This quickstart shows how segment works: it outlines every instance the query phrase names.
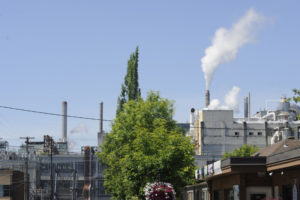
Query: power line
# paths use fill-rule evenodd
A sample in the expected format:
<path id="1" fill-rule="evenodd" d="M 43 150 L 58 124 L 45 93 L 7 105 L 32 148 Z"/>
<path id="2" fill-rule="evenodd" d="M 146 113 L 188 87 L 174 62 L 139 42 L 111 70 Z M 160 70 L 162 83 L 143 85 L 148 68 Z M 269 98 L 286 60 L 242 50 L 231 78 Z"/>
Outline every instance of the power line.
<path id="1" fill-rule="evenodd" d="M 25 112 L 29 112 L 34 113 L 48 115 L 57 116 L 62 117 L 60 116 L 65 116 L 65 115 L 54 113 L 47 112 L 41 111 L 32 110 L 28 109 L 12 107 L 8 106 L 4 106 L 0 105 L 0 108 L 8 109 L 13 110 L 21 111 Z M 66 117 L 73 118 L 81 119 L 92 120 L 100 121 L 100 119 L 99 118 L 87 117 L 71 115 L 66 115 Z M 114 120 L 102 119 L 104 121 L 112 121 Z"/>
<path id="2" fill-rule="evenodd" d="M 8 109 L 13 110 L 21 111 L 25 112 L 29 112 L 34 113 L 48 115 L 57 116 L 61 117 L 65 115 L 61 114 L 55 113 L 40 111 L 32 110 L 28 109 L 13 107 L 0 105 L 0 108 Z M 66 117 L 73 118 L 82 119 L 91 120 L 100 121 L 101 119 L 99 118 L 90 117 L 86 117 L 74 115 L 66 115 Z M 241 128 L 216 128 L 208 127 L 204 127 L 202 128 L 211 129 L 243 129 Z M 104 121 L 112 121 L 114 120 L 106 119 L 102 119 Z M 185 124 L 187 123 L 179 122 L 177 123 L 180 124 Z M 200 128 L 202 127 L 198 127 L 194 126 L 193 128 Z M 263 123 L 260 125 L 264 125 Z M 253 128 L 249 128 L 247 129 L 251 129 Z M 261 129 L 257 129 L 255 130 L 259 130 Z M 251 127 L 251 124 L 250 125 Z"/>

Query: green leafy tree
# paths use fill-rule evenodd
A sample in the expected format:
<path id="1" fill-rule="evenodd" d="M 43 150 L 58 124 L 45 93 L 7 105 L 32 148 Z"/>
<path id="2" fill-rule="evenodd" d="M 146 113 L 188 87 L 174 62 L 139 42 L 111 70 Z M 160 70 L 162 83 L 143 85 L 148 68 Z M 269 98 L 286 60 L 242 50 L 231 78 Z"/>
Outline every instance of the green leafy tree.
<path id="1" fill-rule="evenodd" d="M 300 90 L 296 89 L 291 90 L 294 92 L 294 96 L 291 98 L 287 98 L 286 101 L 289 102 L 293 99 L 293 101 L 297 104 L 299 101 L 300 103 Z M 297 116 L 298 120 L 300 120 L 300 115 Z"/>
<path id="2" fill-rule="evenodd" d="M 300 90 L 296 89 L 291 90 L 294 92 L 294 96 L 291 98 L 287 98 L 286 101 L 289 102 L 293 99 L 294 102 L 296 103 L 300 102 Z"/>
<path id="3" fill-rule="evenodd" d="M 300 90 L 296 89 L 293 89 L 294 94 L 293 99 L 295 103 L 296 103 L 300 102 Z"/>
<path id="4" fill-rule="evenodd" d="M 231 157 L 246 157 L 250 156 L 256 152 L 258 151 L 258 147 L 251 145 L 248 144 L 244 145 L 240 148 L 236 148 L 234 151 L 230 152 L 225 152 L 222 158 L 225 159 Z"/>
<path id="5" fill-rule="evenodd" d="M 128 101 L 133 100 L 137 101 L 140 96 L 140 92 L 138 80 L 138 59 L 139 55 L 138 48 L 137 46 L 136 49 L 134 53 L 130 55 L 130 59 L 128 60 L 127 69 L 127 73 L 124 79 L 124 82 L 121 87 L 121 93 L 118 99 L 117 114 L 121 112 L 123 109 L 124 104 Z"/>
<path id="6" fill-rule="evenodd" d="M 174 109 L 173 104 L 168 100 L 160 97 L 159 93 L 150 92 L 145 100 L 139 97 L 138 101 L 131 100 L 124 104 L 123 110 L 117 115 L 112 125 L 111 133 L 107 134 L 99 157 L 107 167 L 104 172 L 105 179 L 104 184 L 108 193 L 112 194 L 115 199 L 131 199 L 136 196 L 139 199 L 144 199 L 143 189 L 148 182 L 161 181 L 171 183 L 179 195 L 179 188 L 192 182 L 194 174 L 194 147 L 189 138 L 185 137 L 182 131 L 177 124 L 172 118 Z"/>

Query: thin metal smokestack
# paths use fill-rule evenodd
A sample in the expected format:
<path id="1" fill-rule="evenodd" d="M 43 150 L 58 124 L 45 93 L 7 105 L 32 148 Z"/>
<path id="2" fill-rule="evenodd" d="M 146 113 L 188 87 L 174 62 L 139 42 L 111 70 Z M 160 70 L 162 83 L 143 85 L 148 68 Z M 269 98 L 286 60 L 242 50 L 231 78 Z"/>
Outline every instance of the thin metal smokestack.
<path id="1" fill-rule="evenodd" d="M 205 101 L 206 107 L 208 107 L 210 103 L 210 94 L 209 90 L 206 90 L 205 97 Z"/>
<path id="2" fill-rule="evenodd" d="M 103 102 L 100 102 L 100 115 L 99 122 L 100 120 L 99 125 L 98 140 L 98 148 L 101 144 L 102 146 L 103 140 L 103 133 L 104 135 L 103 130 Z"/>
<path id="3" fill-rule="evenodd" d="M 194 129 L 195 115 L 195 109 L 193 108 L 191 108 L 190 117 L 190 133 L 193 133 Z"/>
<path id="4" fill-rule="evenodd" d="M 248 120 L 250 120 L 251 116 L 250 103 L 250 91 L 248 94 Z"/>
<path id="5" fill-rule="evenodd" d="M 244 99 L 244 118 L 248 118 L 248 98 L 247 95 Z"/>
<path id="6" fill-rule="evenodd" d="M 68 102 L 64 101 L 62 103 L 62 140 L 63 142 L 67 142 L 67 103 Z"/>

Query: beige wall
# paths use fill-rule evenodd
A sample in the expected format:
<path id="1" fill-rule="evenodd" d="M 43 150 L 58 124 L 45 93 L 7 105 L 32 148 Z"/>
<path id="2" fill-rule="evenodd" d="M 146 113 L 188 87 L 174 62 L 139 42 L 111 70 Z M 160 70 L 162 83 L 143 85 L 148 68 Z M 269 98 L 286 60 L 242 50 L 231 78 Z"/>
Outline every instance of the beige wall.
<path id="1" fill-rule="evenodd" d="M 8 171 L 1 171 L 0 174 L 0 185 L 11 185 L 12 174 Z"/>
<path id="2" fill-rule="evenodd" d="M 11 200 L 11 198 L 9 197 L 0 197 L 0 200 Z"/>

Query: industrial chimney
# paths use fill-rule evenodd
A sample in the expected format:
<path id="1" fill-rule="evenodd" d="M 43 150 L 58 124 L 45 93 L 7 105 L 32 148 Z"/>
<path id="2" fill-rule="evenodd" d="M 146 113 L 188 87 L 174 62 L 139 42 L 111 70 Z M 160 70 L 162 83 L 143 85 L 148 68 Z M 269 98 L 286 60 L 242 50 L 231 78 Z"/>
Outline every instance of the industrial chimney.
<path id="1" fill-rule="evenodd" d="M 248 120 L 250 120 L 251 116 L 250 101 L 251 103 L 250 98 L 250 91 L 248 94 Z"/>
<path id="2" fill-rule="evenodd" d="M 68 102 L 64 101 L 62 103 L 62 142 L 67 142 L 67 103 Z"/>
<path id="3" fill-rule="evenodd" d="M 248 99 L 247 95 L 244 99 L 244 117 L 245 119 L 248 118 Z"/>
<path id="4" fill-rule="evenodd" d="M 209 90 L 206 90 L 205 97 L 205 101 L 206 107 L 207 109 L 210 103 L 210 94 Z"/>
<path id="5" fill-rule="evenodd" d="M 190 133 L 193 133 L 195 120 L 195 109 L 193 108 L 191 108 L 190 117 Z"/>
<path id="6" fill-rule="evenodd" d="M 98 139 L 97 137 L 98 141 L 98 147 L 99 149 L 101 144 L 102 146 L 104 136 L 102 135 L 104 134 L 103 129 L 103 102 L 100 102 L 100 113 L 99 126 Z"/>

